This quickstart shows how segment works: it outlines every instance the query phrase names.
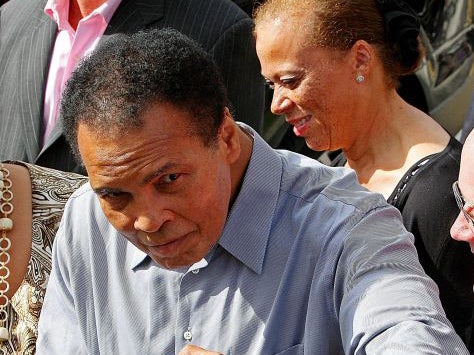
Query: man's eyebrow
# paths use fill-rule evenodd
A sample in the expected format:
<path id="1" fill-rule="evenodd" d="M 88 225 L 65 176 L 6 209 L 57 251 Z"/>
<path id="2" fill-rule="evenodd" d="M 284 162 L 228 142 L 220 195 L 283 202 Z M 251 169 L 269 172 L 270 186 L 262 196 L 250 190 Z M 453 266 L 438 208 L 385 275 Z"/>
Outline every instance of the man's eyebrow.
<path id="1" fill-rule="evenodd" d="M 172 169 L 173 169 L 179 165 L 173 162 L 169 162 L 160 168 L 146 176 L 142 181 L 141 184 L 144 185 L 145 185 L 154 179 L 158 176 L 164 174 Z"/>
<path id="2" fill-rule="evenodd" d="M 173 162 L 169 162 L 155 171 L 144 177 L 144 178 L 140 183 L 140 185 L 145 185 L 157 177 L 177 167 L 179 164 Z M 100 186 L 92 189 L 97 194 L 106 192 L 107 193 L 111 193 L 124 192 L 120 188 L 116 188 L 104 186 Z"/>
<path id="3" fill-rule="evenodd" d="M 96 194 L 101 195 L 99 194 L 110 193 L 119 193 L 123 192 L 122 190 L 117 188 L 101 187 L 96 187 L 98 188 L 93 188 L 93 190 Z"/>

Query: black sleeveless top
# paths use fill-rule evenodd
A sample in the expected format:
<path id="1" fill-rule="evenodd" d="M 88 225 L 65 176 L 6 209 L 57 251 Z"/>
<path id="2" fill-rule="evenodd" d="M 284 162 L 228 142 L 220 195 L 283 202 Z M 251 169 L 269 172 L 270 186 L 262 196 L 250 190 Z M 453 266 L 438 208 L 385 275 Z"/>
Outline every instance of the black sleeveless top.
<path id="1" fill-rule="evenodd" d="M 430 155 L 420 160 L 409 169 L 397 185 L 387 201 L 398 209 L 401 213 L 405 227 L 414 235 L 420 262 L 426 272 L 438 285 L 440 292 L 440 298 L 447 316 L 460 336 L 469 348 L 470 352 L 474 354 L 474 339 L 472 325 L 474 298 L 473 290 L 474 280 L 474 256 L 471 252 L 468 244 L 453 240 L 450 236 L 450 229 L 459 212 L 452 190 L 452 183 L 458 179 L 459 168 L 462 145 L 452 136 L 447 146 L 442 152 Z M 347 160 L 342 152 L 331 161 L 331 166 L 343 166 Z"/>

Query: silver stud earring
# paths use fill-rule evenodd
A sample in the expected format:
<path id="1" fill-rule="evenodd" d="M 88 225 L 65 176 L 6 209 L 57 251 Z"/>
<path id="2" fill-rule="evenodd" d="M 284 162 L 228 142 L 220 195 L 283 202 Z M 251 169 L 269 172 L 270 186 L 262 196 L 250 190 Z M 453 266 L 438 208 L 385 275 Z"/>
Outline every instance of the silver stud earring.
<path id="1" fill-rule="evenodd" d="M 357 83 L 361 83 L 364 82 L 365 78 L 362 74 L 358 74 L 360 75 L 357 75 L 356 79 L 355 79 Z"/>

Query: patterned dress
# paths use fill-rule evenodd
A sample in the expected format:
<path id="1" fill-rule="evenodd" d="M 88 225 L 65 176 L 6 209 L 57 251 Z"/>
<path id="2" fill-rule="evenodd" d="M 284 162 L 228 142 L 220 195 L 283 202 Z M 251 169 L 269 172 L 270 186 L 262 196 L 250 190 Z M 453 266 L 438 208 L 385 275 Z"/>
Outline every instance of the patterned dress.
<path id="1" fill-rule="evenodd" d="M 9 330 L 10 340 L 0 343 L 0 354 L 16 354 L 27 355 L 35 353 L 38 321 L 51 268 L 51 250 L 54 238 L 67 200 L 74 191 L 87 181 L 86 177 L 78 175 L 18 162 L 8 162 L 24 166 L 29 170 L 32 187 L 32 247 L 30 260 L 24 280 L 12 298 L 8 310 L 9 317 L 7 326 Z"/>

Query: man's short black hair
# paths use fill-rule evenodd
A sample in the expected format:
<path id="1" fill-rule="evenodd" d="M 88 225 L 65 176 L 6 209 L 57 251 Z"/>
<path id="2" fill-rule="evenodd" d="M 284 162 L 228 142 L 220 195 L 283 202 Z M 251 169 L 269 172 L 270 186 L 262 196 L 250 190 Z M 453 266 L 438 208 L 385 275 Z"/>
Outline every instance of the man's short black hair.
<path id="1" fill-rule="evenodd" d="M 85 58 L 71 76 L 64 91 L 61 103 L 61 112 L 67 139 L 75 155 L 80 159 L 77 141 L 77 129 L 80 122 L 93 130 L 100 136 L 122 135 L 131 129 L 138 128 L 144 125 L 140 115 L 152 105 L 161 102 L 170 104 L 186 112 L 192 117 L 194 132 L 202 138 L 204 144 L 209 145 L 215 141 L 228 102 L 224 85 L 218 68 L 211 57 L 196 43 L 176 30 L 170 29 L 163 29 L 139 32 L 134 34 L 117 34 L 110 37 L 89 56 Z"/>

